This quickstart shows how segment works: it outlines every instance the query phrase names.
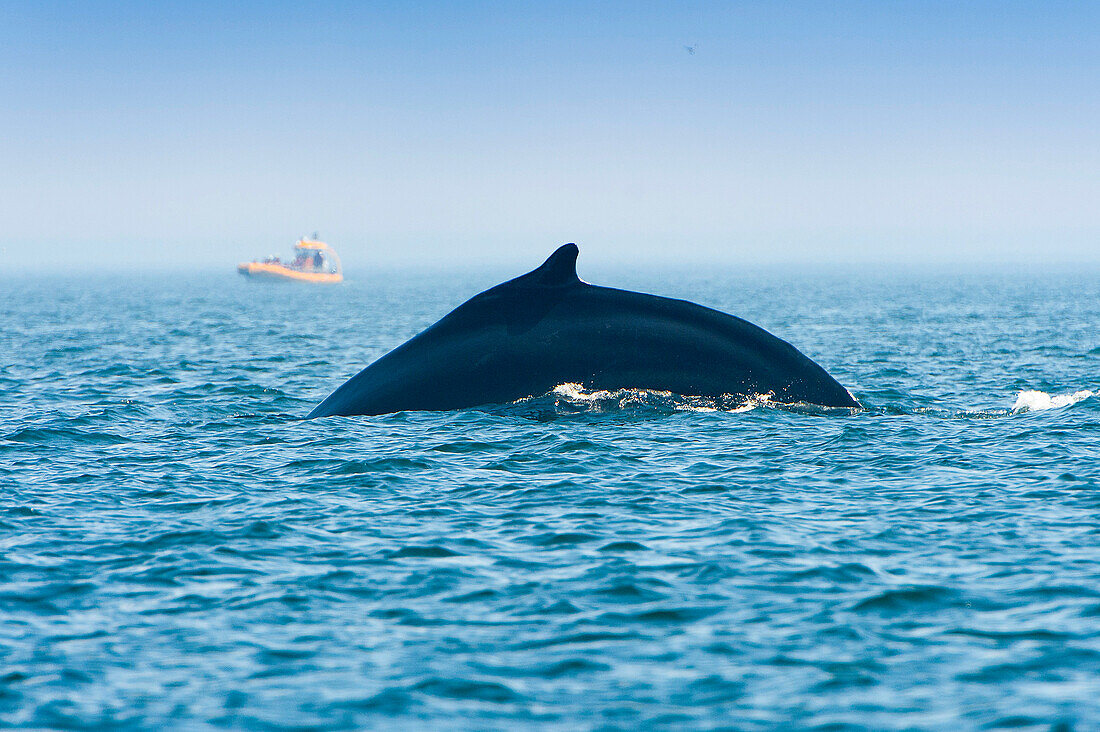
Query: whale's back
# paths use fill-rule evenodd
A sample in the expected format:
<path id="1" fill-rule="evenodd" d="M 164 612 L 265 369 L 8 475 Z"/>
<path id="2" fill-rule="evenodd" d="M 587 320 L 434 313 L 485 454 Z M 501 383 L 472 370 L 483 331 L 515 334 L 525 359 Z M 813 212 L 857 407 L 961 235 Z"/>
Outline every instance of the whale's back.
<path id="1" fill-rule="evenodd" d="M 595 389 L 642 388 L 695 396 L 768 395 L 777 401 L 853 407 L 859 403 L 823 369 L 786 342 L 739 318 L 686 301 L 582 283 L 575 274 L 576 246 L 570 244 L 556 251 L 541 268 L 475 296 L 420 334 L 361 371 L 317 407 L 310 417 L 338 414 L 381 414 L 395 411 L 457 409 L 545 394 L 559 384 L 576 383 Z"/>

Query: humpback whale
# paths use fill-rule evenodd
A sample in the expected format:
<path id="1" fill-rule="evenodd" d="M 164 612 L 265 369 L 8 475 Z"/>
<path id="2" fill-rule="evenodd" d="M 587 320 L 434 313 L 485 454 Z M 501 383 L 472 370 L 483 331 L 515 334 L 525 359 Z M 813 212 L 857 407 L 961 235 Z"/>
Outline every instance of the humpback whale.
<path id="1" fill-rule="evenodd" d="M 422 332 L 360 371 L 313 409 L 308 418 L 338 415 L 376 415 L 401 411 L 461 409 L 543 395 L 562 384 L 577 383 L 591 389 L 641 388 L 692 396 L 768 397 L 773 402 L 856 408 L 860 403 L 821 367 L 785 341 L 744 320 L 687 301 L 587 284 L 576 273 L 577 245 L 570 243 L 559 248 L 537 269 L 478 294 Z"/>

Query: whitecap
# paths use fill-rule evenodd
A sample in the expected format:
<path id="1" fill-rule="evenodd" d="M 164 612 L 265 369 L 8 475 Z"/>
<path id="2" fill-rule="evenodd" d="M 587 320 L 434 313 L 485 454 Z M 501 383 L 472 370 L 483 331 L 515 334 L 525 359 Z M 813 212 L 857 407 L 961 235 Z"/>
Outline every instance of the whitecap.
<path id="1" fill-rule="evenodd" d="M 1039 411 L 1069 406 L 1095 395 L 1096 392 L 1089 390 L 1082 390 L 1069 394 L 1053 395 L 1037 390 L 1026 390 L 1018 393 L 1015 403 L 1011 411 L 1015 413 L 1034 411 Z"/>

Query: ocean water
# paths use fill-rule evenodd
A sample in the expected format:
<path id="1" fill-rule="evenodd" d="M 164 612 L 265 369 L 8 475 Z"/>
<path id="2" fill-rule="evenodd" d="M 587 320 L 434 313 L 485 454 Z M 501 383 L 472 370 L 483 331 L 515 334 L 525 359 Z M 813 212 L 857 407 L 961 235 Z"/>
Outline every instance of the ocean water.
<path id="1" fill-rule="evenodd" d="M 346 378 L 471 295 L 513 273 L 376 273 L 330 288 L 248 282 L 231 274 L 0 278 L 0 726 L 42 728 L 435 729 L 1097 729 L 1100 718 L 1100 272 L 895 273 L 685 272 L 604 272 L 592 281 L 686 298 L 745 317 L 793 343 L 853 391 L 867 409 L 826 413 L 749 403 L 713 412 L 696 401 L 640 392 L 587 393 L 569 385 L 522 403 L 459 411 L 304 421 L 299 418 Z"/>

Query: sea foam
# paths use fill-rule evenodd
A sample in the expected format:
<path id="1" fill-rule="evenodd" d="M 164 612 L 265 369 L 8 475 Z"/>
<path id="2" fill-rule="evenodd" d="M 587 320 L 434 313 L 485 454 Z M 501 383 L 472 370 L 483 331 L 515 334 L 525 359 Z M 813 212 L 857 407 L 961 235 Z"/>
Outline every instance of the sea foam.
<path id="1" fill-rule="evenodd" d="M 1018 413 L 1033 411 L 1039 411 L 1069 406 L 1095 395 L 1096 392 L 1089 390 L 1081 390 L 1070 394 L 1052 395 L 1042 391 L 1034 390 L 1020 391 L 1011 412 Z"/>

